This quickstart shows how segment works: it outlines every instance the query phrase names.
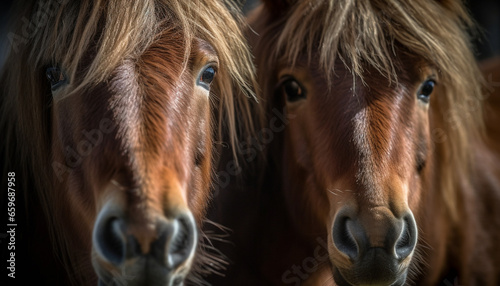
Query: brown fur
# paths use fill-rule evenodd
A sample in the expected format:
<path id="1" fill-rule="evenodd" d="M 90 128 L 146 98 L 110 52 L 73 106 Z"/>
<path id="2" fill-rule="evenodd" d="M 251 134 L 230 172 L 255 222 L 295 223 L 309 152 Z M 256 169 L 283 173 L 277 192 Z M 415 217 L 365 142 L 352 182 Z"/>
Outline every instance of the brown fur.
<path id="1" fill-rule="evenodd" d="M 472 53 L 467 31 L 474 30 L 472 21 L 460 1 L 267 1 L 249 17 L 252 29 L 249 34 L 258 70 L 258 79 L 269 116 L 271 108 L 285 108 L 291 117 L 289 125 L 269 149 L 270 167 L 265 171 L 268 175 L 255 200 L 260 207 L 256 222 L 247 228 L 235 225 L 243 234 L 234 242 L 241 247 L 237 256 L 246 257 L 231 269 L 228 285 L 244 283 L 246 275 L 251 276 L 255 285 L 334 285 L 333 272 L 338 267 L 350 268 L 350 263 L 340 255 L 333 245 L 331 235 L 333 220 L 339 209 L 346 206 L 356 209 L 361 219 L 369 220 L 366 213 L 381 206 L 390 211 L 397 217 L 409 209 L 414 213 L 419 232 L 416 250 L 402 265 L 409 268 L 408 284 L 427 285 L 497 285 L 500 280 L 500 249 L 495 245 L 499 238 L 500 216 L 496 206 L 500 203 L 498 144 L 492 139 L 498 136 L 495 118 L 497 96 L 492 94 L 485 102 L 484 82 Z M 280 85 L 283 75 L 291 75 L 301 83 L 308 94 L 303 102 L 287 102 Z M 315 271 L 299 273 L 292 268 L 312 258 L 319 244 L 317 238 L 328 242 L 329 260 L 318 262 Z M 419 85 L 430 76 L 434 76 L 437 84 L 428 107 L 416 100 Z M 486 119 L 486 132 L 483 132 L 483 104 L 487 105 Z M 376 226 L 369 232 L 378 232 Z M 262 238 L 255 241 L 256 233 Z"/>
<path id="2" fill-rule="evenodd" d="M 40 228 L 27 231 L 34 239 L 27 239 L 31 264 L 39 266 L 40 283 L 57 283 L 58 279 L 86 285 L 97 283 L 91 264 L 91 234 L 96 216 L 106 202 L 113 201 L 126 207 L 131 223 L 130 233 L 135 235 L 144 254 L 154 236 L 147 224 L 155 217 L 169 217 L 184 209 L 190 209 L 200 227 L 210 195 L 209 188 L 212 177 L 213 143 L 227 127 L 228 142 L 234 145 L 238 137 L 250 133 L 253 128 L 249 97 L 254 97 L 254 68 L 238 25 L 238 9 L 231 4 L 216 1 L 72 1 L 49 1 L 20 2 L 14 20 L 24 17 L 33 21 L 39 6 L 45 3 L 51 15 L 26 42 L 15 43 L 2 72 L 1 129 L 6 139 L 2 140 L 3 176 L 9 171 L 16 171 L 18 190 L 23 192 L 27 210 L 26 222 Z M 100 143 L 92 147 L 90 152 L 71 164 L 65 149 L 77 150 L 86 139 L 81 131 L 100 130 L 103 119 L 108 125 Z M 218 67 L 216 79 L 212 85 L 209 97 L 194 85 L 199 70 L 209 62 Z M 60 66 L 67 75 L 69 84 L 51 93 L 44 75 L 46 66 Z M 207 256 L 206 265 L 199 259 L 199 273 L 217 268 L 216 259 Z M 13 31 L 22 35 L 22 22 L 13 23 Z M 34 238 L 48 235 L 52 244 Z M 61 267 L 66 268 L 66 275 L 61 275 Z M 48 250 L 38 256 L 39 248 Z"/>

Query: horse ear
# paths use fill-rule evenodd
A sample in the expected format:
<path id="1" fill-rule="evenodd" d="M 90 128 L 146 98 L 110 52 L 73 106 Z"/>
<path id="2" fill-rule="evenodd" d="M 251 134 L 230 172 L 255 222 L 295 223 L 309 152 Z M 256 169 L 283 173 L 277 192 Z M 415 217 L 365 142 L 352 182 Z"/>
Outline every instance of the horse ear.
<path id="1" fill-rule="evenodd" d="M 292 6 L 295 4 L 296 0 L 263 0 L 264 5 L 269 12 L 274 16 L 278 16 L 283 14 L 287 12 L 290 8 Z"/>

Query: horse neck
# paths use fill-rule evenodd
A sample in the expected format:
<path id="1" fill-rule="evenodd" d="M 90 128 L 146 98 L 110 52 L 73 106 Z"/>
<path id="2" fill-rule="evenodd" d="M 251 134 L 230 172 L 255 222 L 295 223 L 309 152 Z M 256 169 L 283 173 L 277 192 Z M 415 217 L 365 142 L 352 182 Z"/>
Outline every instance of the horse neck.
<path id="1" fill-rule="evenodd" d="M 52 168 L 45 169 L 46 172 L 39 172 L 34 175 L 29 167 L 21 167 L 18 177 L 24 177 L 22 189 L 27 190 L 23 193 L 23 197 L 25 210 L 23 220 L 26 227 L 23 232 L 24 240 L 30 262 L 37 266 L 29 268 L 40 272 L 37 277 L 42 285 L 95 285 L 97 281 L 90 262 L 90 232 L 82 223 L 82 218 L 71 217 L 68 201 L 73 193 L 61 184 L 50 181 Z M 43 206 L 44 201 L 50 202 L 50 206 Z"/>
<path id="2" fill-rule="evenodd" d="M 65 267 L 61 257 L 61 253 L 52 239 L 50 228 L 50 224 L 40 203 L 41 199 L 39 191 L 40 187 L 35 184 L 36 178 L 26 166 L 21 166 L 19 163 L 16 167 L 12 165 L 8 167 L 9 171 L 15 172 L 16 184 L 16 258 L 16 263 L 20 269 L 29 270 L 29 275 L 17 275 L 16 278 L 23 284 L 29 284 L 31 277 L 35 277 L 39 285 L 71 285 L 69 277 L 66 273 Z M 16 163 L 21 160 L 17 159 L 9 162 Z M 39 178 L 42 174 L 37 174 Z"/>
<path id="3" fill-rule="evenodd" d="M 303 231 L 309 227 L 303 221 L 311 221 L 304 218 L 307 214 L 301 211 L 302 217 L 297 217 L 294 209 L 300 204 L 304 204 L 303 200 L 295 201 L 295 204 L 291 204 L 289 189 L 282 183 L 287 180 L 287 174 L 283 172 L 282 159 L 282 144 L 280 137 L 270 148 L 268 154 L 268 165 L 266 171 L 266 176 L 263 181 L 260 191 L 259 202 L 261 209 L 258 219 L 258 231 L 266 234 L 259 242 L 258 246 L 262 253 L 259 258 L 259 263 L 267 282 L 273 285 L 279 285 L 283 283 L 282 278 L 283 274 L 290 270 L 291 265 L 300 265 L 304 259 L 313 255 L 314 250 L 318 245 L 318 239 L 325 243 L 326 239 L 322 236 L 318 236 L 310 237 L 304 234 L 310 231 Z"/>
<path id="4" fill-rule="evenodd" d="M 422 248 L 419 255 L 423 256 L 417 260 L 425 274 L 418 279 L 422 285 L 435 285 L 447 279 L 452 282 L 457 276 L 460 284 L 467 285 L 473 284 L 479 281 L 496 281 L 495 278 L 488 278 L 495 271 L 486 271 L 499 263 L 500 251 L 492 255 L 491 251 L 494 245 L 500 238 L 500 210 L 494 206 L 500 203 L 500 182 L 490 170 L 500 170 L 499 157 L 490 151 L 483 141 L 477 138 L 470 138 L 472 145 L 472 154 L 470 173 L 457 175 L 453 173 L 454 167 L 447 165 L 442 167 L 438 164 L 445 164 L 443 159 L 438 159 L 434 162 L 433 177 L 426 182 L 421 200 L 415 214 L 418 220 Z M 448 180 L 448 186 L 452 191 L 454 198 L 446 198 L 443 194 L 443 187 L 442 180 Z M 448 199 L 452 199 L 455 205 L 449 205 Z M 444 276 L 450 273 L 454 273 L 452 278 Z M 482 257 L 481 261 L 477 261 L 477 257 Z"/>

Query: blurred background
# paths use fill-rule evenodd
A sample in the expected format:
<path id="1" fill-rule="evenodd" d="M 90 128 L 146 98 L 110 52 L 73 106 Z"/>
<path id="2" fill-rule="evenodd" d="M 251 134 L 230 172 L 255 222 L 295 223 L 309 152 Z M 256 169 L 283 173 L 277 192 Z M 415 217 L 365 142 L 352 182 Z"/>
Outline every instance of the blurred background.
<path id="1" fill-rule="evenodd" d="M 468 0 L 466 4 L 482 31 L 482 36 L 474 41 L 476 49 L 476 56 L 479 60 L 500 55 L 500 0 Z M 9 18 L 10 9 L 9 9 L 14 0 L 2 0 L 0 3 L 0 66 L 2 66 L 6 55 L 6 50 L 9 44 L 7 22 Z M 243 12 L 246 13 L 255 7 L 259 4 L 259 0 L 233 0 L 241 5 Z"/>

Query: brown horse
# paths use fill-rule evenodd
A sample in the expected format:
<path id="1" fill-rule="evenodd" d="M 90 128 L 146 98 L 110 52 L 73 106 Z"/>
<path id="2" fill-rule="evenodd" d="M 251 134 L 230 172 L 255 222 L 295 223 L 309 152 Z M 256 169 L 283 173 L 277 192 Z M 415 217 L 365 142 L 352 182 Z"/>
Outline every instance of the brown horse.
<path id="1" fill-rule="evenodd" d="M 18 264 L 18 279 L 36 277 L 38 285 L 67 285 L 71 282 L 83 285 L 154 285 L 182 285 L 186 277 L 198 284 L 197 275 L 217 267 L 209 256 L 197 255 L 204 237 L 199 231 L 210 195 L 213 143 L 219 136 L 222 121 L 227 128 L 228 139 L 231 143 L 252 126 L 248 99 L 253 96 L 254 68 L 240 28 L 238 11 L 232 4 L 214 0 L 178 1 L 145 0 L 137 1 L 77 1 L 46 0 L 42 1 L 21 1 L 14 13 L 14 25 L 9 36 L 11 50 L 1 75 L 1 132 L 4 136 L 1 145 L 3 178 L 14 178 L 17 198 L 18 240 Z M 28 213 L 22 222 L 23 205 Z"/>
<path id="2" fill-rule="evenodd" d="M 241 285 L 243 275 L 254 276 L 251 271 L 260 276 L 260 285 L 402 285 L 406 283 L 424 285 L 498 285 L 500 281 L 500 208 L 500 165 L 498 149 L 498 122 L 488 122 L 488 133 L 484 132 L 482 107 L 489 88 L 483 89 L 481 74 L 471 51 L 468 31 L 474 31 L 473 23 L 460 1 L 304 0 L 292 1 L 267 1 L 249 16 L 252 29 L 249 33 L 258 71 L 258 80 L 269 115 L 272 108 L 287 110 L 286 127 L 275 136 L 275 145 L 269 149 L 269 162 L 275 162 L 274 169 L 252 202 L 258 202 L 261 216 L 246 233 L 251 239 L 234 240 L 244 249 L 232 260 L 256 266 L 245 273 L 236 263 L 231 275 Z"/>

